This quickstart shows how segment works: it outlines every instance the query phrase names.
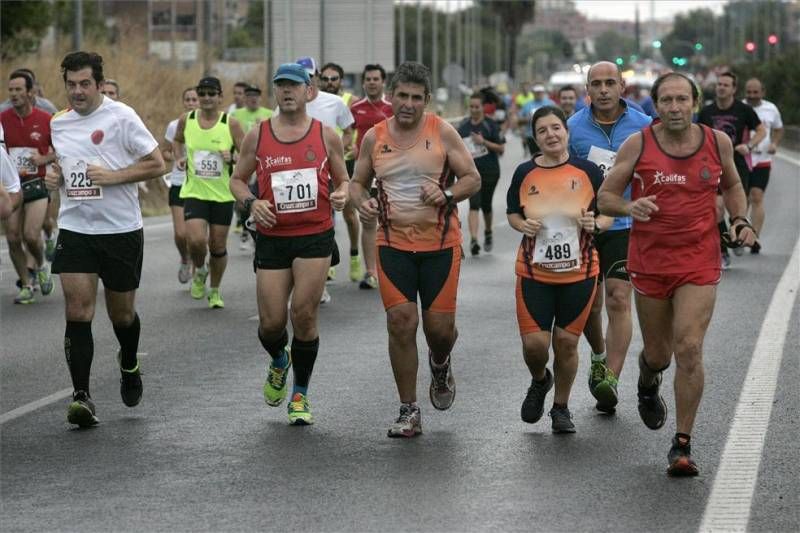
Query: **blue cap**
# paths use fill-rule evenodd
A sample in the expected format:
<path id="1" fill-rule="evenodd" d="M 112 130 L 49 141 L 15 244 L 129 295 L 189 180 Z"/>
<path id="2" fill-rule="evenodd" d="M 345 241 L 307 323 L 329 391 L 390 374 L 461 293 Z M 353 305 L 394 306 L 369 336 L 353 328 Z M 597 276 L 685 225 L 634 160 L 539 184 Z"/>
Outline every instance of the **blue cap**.
<path id="1" fill-rule="evenodd" d="M 310 77 L 314 76 L 317 72 L 317 66 L 315 61 L 313 57 L 309 56 L 304 56 L 297 59 L 296 63 L 302 66 L 306 71 Z"/>
<path id="2" fill-rule="evenodd" d="M 273 82 L 276 82 L 280 80 L 289 80 L 298 83 L 310 84 L 310 79 L 306 70 L 299 63 L 286 63 L 279 66 L 273 78 Z"/>

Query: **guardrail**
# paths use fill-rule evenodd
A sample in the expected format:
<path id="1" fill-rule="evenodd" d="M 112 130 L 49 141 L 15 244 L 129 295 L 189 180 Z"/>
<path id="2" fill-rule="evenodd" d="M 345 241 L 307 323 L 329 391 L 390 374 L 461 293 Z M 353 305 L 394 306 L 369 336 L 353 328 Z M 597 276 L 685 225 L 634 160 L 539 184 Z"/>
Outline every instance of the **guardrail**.
<path id="1" fill-rule="evenodd" d="M 784 126 L 784 137 L 780 145 L 788 149 L 796 151 L 800 151 L 800 126 Z"/>

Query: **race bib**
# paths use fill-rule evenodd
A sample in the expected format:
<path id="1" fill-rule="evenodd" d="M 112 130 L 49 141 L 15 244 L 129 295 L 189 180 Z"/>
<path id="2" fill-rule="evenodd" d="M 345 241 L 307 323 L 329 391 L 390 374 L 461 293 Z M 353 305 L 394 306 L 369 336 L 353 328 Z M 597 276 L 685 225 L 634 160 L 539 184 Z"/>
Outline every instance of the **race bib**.
<path id="1" fill-rule="evenodd" d="M 316 168 L 303 168 L 305 169 L 287 170 L 271 174 L 271 184 L 277 213 L 287 214 L 315 210 L 317 206 L 318 188 L 318 177 Z"/>
<path id="2" fill-rule="evenodd" d="M 38 167 L 33 163 L 32 158 L 37 152 L 36 148 L 26 147 L 14 147 L 9 149 L 9 154 L 20 176 L 33 175 L 38 172 Z"/>
<path id="3" fill-rule="evenodd" d="M 488 148 L 484 145 L 479 145 L 475 144 L 471 137 L 466 137 L 462 139 L 469 152 L 473 159 L 479 158 L 488 154 Z"/>
<path id="4" fill-rule="evenodd" d="M 608 173 L 608 172 L 613 165 L 617 156 L 616 152 L 597 147 L 598 146 L 592 146 L 588 154 L 587 159 L 599 166 L 603 173 L 605 179 Z"/>
<path id="5" fill-rule="evenodd" d="M 575 220 L 561 215 L 553 215 L 543 219 L 543 225 L 536 235 L 534 257 L 534 263 L 544 269 L 556 272 L 562 272 L 579 270 L 581 265 L 580 256 L 579 229 Z"/>
<path id="6" fill-rule="evenodd" d="M 103 190 L 101 186 L 97 185 L 93 185 L 91 179 L 87 176 L 88 164 L 100 166 L 100 162 L 93 159 L 87 160 L 65 157 L 60 160 L 66 191 L 66 198 L 69 200 L 99 200 L 103 198 Z"/>
<path id="7" fill-rule="evenodd" d="M 202 150 L 198 150 L 193 152 L 194 168 L 194 172 L 196 177 L 204 179 L 218 179 L 222 176 L 224 161 L 222 155 L 218 152 L 214 152 Z"/>

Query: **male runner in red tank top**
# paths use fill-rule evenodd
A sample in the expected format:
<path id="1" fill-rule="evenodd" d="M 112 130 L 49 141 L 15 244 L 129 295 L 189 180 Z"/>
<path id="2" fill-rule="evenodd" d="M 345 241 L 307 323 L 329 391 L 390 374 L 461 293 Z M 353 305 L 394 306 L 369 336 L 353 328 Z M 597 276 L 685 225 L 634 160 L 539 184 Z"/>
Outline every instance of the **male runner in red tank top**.
<path id="1" fill-rule="evenodd" d="M 271 358 L 263 391 L 266 404 L 277 407 L 286 396 L 289 365 L 294 365 L 293 391 L 288 407 L 289 423 L 295 425 L 307 425 L 313 423 L 307 391 L 319 347 L 317 314 L 335 244 L 331 208 L 341 211 L 348 200 L 348 177 L 344 161 L 342 141 L 334 130 L 307 115 L 306 104 L 311 92 L 309 75 L 300 64 L 291 63 L 280 66 L 273 78 L 275 95 L 281 113 L 250 130 L 243 141 L 242 152 L 230 183 L 231 192 L 257 226 L 255 264 L 259 316 L 258 338 Z M 287 305 L 291 296 L 291 318 L 294 336 L 289 347 L 287 329 Z M 248 179 L 257 171 L 257 196 L 248 188 Z M 328 185 L 331 176 L 336 189 L 331 193 Z"/>
<path id="2" fill-rule="evenodd" d="M 628 268 L 634 288 L 637 310 L 644 346 L 639 359 L 640 374 L 638 388 L 640 416 L 649 429 L 659 429 L 666 421 L 667 407 L 659 392 L 663 372 L 675 356 L 676 433 L 668 456 L 668 474 L 675 476 L 697 475 L 699 470 L 690 453 L 690 436 L 702 394 L 704 377 L 702 351 L 704 337 L 712 315 L 720 272 L 719 234 L 716 225 L 715 191 L 720 187 L 727 210 L 732 214 L 730 233 L 733 241 L 750 246 L 756 236 L 746 216 L 747 205 L 743 187 L 734 165 L 732 141 L 723 133 L 691 122 L 692 111 L 699 95 L 695 85 L 681 73 L 669 73 L 660 77 L 653 86 L 652 95 L 662 122 L 629 137 L 620 148 L 616 161 L 599 192 L 599 209 L 604 215 L 633 217 L 628 254 Z M 630 182 L 632 186 L 631 201 L 623 199 L 623 191 Z"/>

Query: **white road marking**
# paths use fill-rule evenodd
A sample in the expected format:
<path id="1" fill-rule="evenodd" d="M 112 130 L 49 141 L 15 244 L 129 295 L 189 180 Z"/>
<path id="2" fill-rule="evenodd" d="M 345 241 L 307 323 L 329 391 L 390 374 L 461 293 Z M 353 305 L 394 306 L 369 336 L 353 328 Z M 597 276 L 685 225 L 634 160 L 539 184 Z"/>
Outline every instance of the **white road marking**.
<path id="1" fill-rule="evenodd" d="M 70 387 L 61 390 L 38 400 L 29 403 L 0 415 L 0 425 L 25 415 L 47 405 L 72 396 L 73 389 Z M 137 356 L 147 356 L 149 352 L 137 352 Z"/>
<path id="2" fill-rule="evenodd" d="M 798 239 L 790 259 L 776 287 L 763 321 L 736 409 L 731 427 L 700 527 L 699 532 L 747 531 L 754 490 L 758 477 L 765 437 L 768 429 L 785 342 L 794 305 L 800 285 L 800 239 Z"/>
<path id="3" fill-rule="evenodd" d="M 797 166 L 800 166 L 800 159 L 794 158 L 779 152 L 773 155 L 773 157 L 783 160 L 783 161 L 791 163 Z"/>

